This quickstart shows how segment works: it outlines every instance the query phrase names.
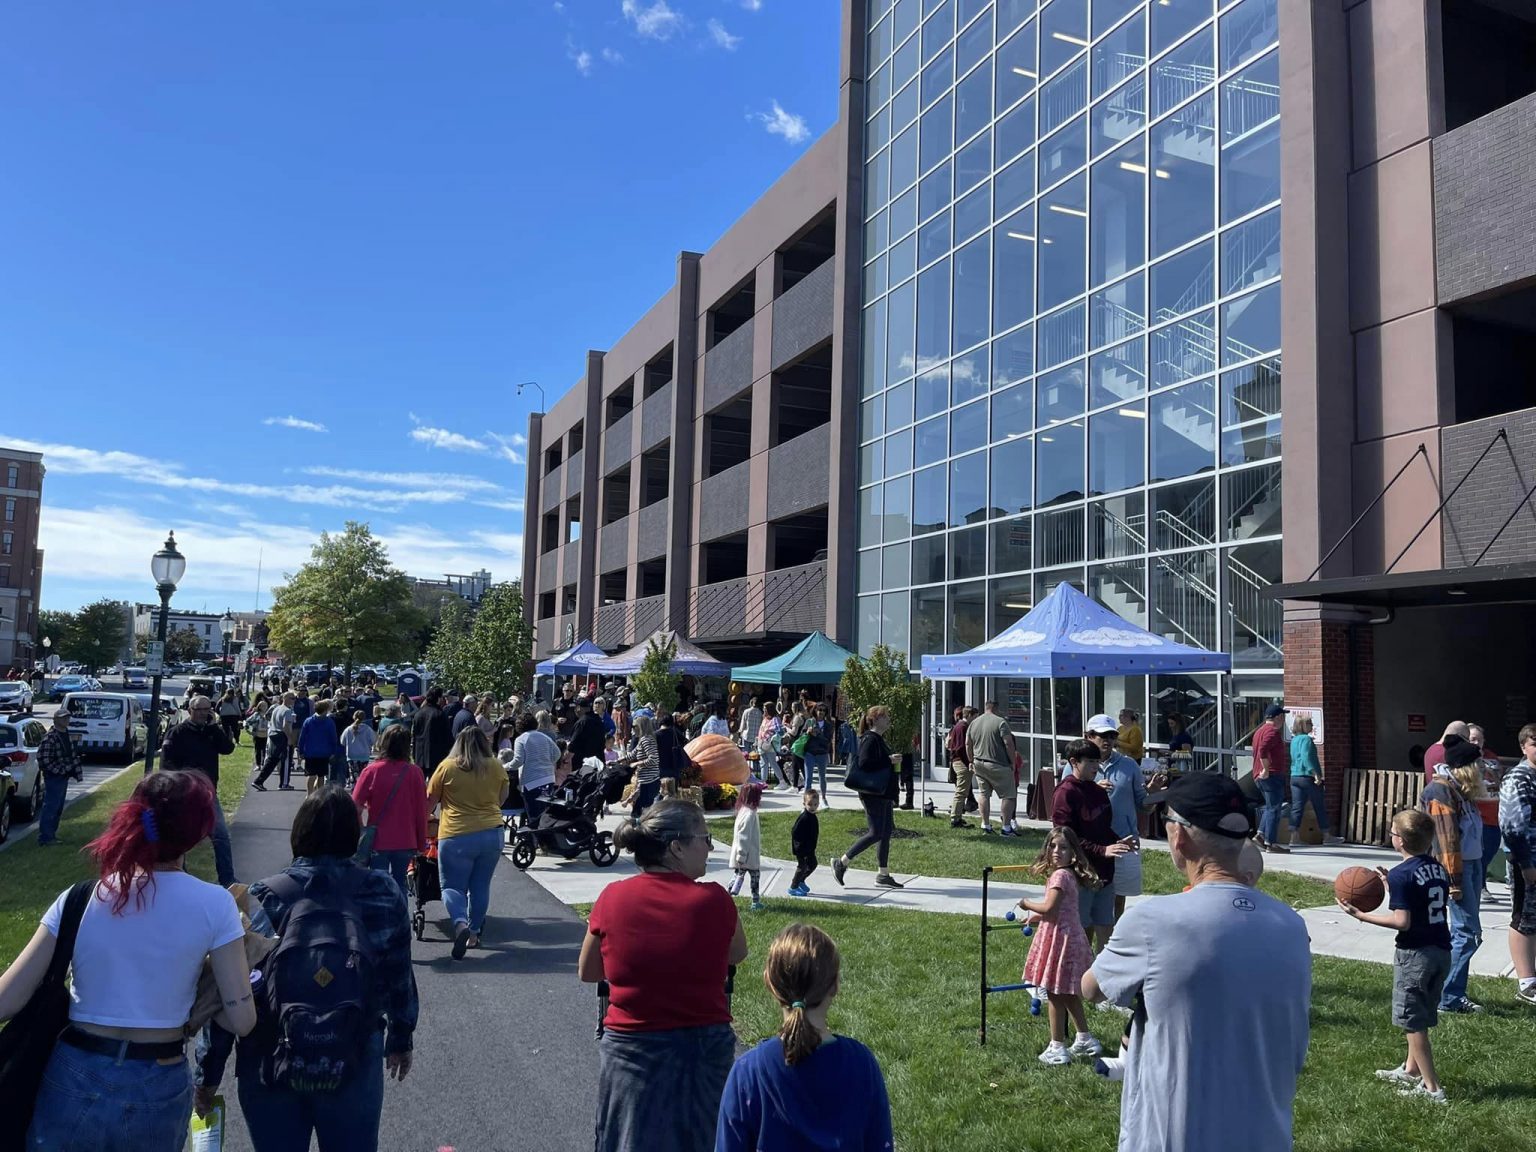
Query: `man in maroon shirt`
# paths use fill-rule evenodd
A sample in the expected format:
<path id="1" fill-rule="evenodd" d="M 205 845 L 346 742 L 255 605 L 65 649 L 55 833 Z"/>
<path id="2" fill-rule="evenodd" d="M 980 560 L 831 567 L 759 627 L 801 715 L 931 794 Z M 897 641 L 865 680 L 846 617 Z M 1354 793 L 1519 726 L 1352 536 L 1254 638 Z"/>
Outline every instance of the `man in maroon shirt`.
<path id="1" fill-rule="evenodd" d="M 1290 849 L 1277 842 L 1278 828 L 1290 773 L 1289 747 L 1284 732 L 1284 707 L 1274 703 L 1265 710 L 1264 721 L 1253 735 L 1253 779 L 1264 800 L 1257 840 L 1261 849 L 1273 853 L 1288 854 Z"/>
<path id="2" fill-rule="evenodd" d="M 1107 942 L 1115 922 L 1113 884 L 1115 858 L 1135 850 L 1128 837 L 1123 841 L 1113 832 L 1110 793 L 1096 781 L 1100 758 L 1098 747 L 1084 739 L 1070 743 L 1064 752 L 1072 771 L 1055 789 L 1052 806 L 1052 824 L 1072 829 L 1103 883 L 1097 890 L 1082 889 L 1078 898 L 1082 923 L 1098 951 Z"/>

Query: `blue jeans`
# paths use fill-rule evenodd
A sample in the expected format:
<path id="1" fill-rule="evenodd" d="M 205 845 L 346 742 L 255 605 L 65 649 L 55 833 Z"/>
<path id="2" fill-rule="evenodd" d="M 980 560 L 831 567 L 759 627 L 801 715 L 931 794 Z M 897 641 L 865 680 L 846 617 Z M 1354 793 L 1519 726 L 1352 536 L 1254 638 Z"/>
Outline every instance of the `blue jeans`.
<path id="1" fill-rule="evenodd" d="M 1264 778 L 1257 780 L 1256 784 L 1265 802 L 1260 815 L 1260 833 L 1266 843 L 1274 844 L 1278 833 L 1278 828 L 1285 802 L 1285 782 L 1282 777 L 1272 774 Z"/>
<path id="2" fill-rule="evenodd" d="M 490 884 L 496 866 L 501 857 L 502 830 L 498 827 L 439 840 L 439 857 L 443 902 L 454 925 L 467 924 L 475 935 L 481 934 L 487 914 Z"/>
<path id="3" fill-rule="evenodd" d="M 1328 823 L 1324 792 L 1322 786 L 1314 782 L 1310 776 L 1291 776 L 1291 825 L 1293 833 L 1298 831 L 1307 805 L 1311 805 L 1315 812 L 1319 828 L 1325 836 L 1332 834 Z"/>
<path id="4" fill-rule="evenodd" d="M 311 1134 L 317 1135 L 320 1152 L 376 1152 L 384 1089 L 383 1033 L 374 1033 L 355 1075 L 336 1092 L 312 1095 L 262 1085 L 257 1060 L 237 1061 L 238 1099 L 255 1152 L 289 1152 L 310 1147 Z"/>
<path id="5" fill-rule="evenodd" d="M 407 875 L 408 866 L 415 854 L 411 849 L 402 850 L 377 850 L 372 853 L 370 860 L 370 867 L 375 870 L 389 873 L 394 879 L 403 895 L 406 891 Z"/>
<path id="6" fill-rule="evenodd" d="M 183 1059 L 167 1065 L 151 1060 L 130 1060 L 86 1052 L 62 1043 L 56 1045 L 46 1066 L 31 1125 L 27 1133 L 27 1147 L 62 1152 L 180 1152 L 186 1140 L 191 1112 L 193 1091 L 189 1063 Z"/>
<path id="7" fill-rule="evenodd" d="M 237 882 L 233 864 L 231 842 L 225 815 L 220 804 L 215 800 L 214 806 L 215 822 L 211 838 L 218 882 L 221 887 L 226 887 Z"/>
<path id="8" fill-rule="evenodd" d="M 1463 857 L 1462 898 L 1449 904 L 1452 939 L 1452 963 L 1440 997 L 1440 1007 L 1444 1009 L 1466 995 L 1470 961 L 1482 942 L 1479 907 L 1484 881 L 1483 863 L 1479 860 Z"/>
<path id="9" fill-rule="evenodd" d="M 825 799 L 827 792 L 826 773 L 829 761 L 829 753 L 821 753 L 807 752 L 803 757 L 805 769 L 805 788 L 809 792 L 812 780 L 812 773 L 816 772 L 819 777 L 821 797 Z"/>
<path id="10" fill-rule="evenodd" d="M 1497 825 L 1484 825 L 1483 832 L 1483 847 L 1482 862 L 1484 886 L 1491 877 L 1491 871 L 1494 860 L 1500 850 L 1502 843 L 1501 833 Z"/>
<path id="11" fill-rule="evenodd" d="M 69 782 L 69 776 L 45 774 L 43 803 L 38 823 L 38 844 L 54 843 L 57 838 L 57 831 L 65 804 Z"/>

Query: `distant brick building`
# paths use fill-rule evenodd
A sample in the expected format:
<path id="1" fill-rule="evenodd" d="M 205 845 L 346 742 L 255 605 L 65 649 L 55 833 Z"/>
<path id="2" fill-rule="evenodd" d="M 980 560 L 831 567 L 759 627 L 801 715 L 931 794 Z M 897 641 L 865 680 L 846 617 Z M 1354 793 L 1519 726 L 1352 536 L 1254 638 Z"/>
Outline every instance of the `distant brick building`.
<path id="1" fill-rule="evenodd" d="M 43 656 L 37 634 L 37 613 L 40 600 L 43 554 L 38 545 L 42 482 L 45 474 L 42 454 L 0 445 L 0 482 L 0 593 L 0 667 L 27 665 Z"/>

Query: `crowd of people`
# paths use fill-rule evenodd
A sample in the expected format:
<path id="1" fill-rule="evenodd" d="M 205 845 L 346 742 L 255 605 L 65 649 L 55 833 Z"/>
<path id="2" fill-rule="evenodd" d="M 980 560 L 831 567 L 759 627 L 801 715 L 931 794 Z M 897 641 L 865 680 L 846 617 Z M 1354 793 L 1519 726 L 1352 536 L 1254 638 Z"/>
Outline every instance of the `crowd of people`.
<path id="1" fill-rule="evenodd" d="M 867 827 L 829 866 L 840 886 L 852 861 L 874 848 L 877 886 L 899 888 L 888 857 L 905 775 L 882 704 L 856 716 L 850 741 L 824 701 L 750 701 L 738 717 L 714 701 L 660 714 L 619 688 L 564 689 L 552 703 L 431 689 L 420 699 L 378 700 L 372 685 L 264 684 L 253 701 L 192 695 L 162 744 L 163 770 L 144 778 L 90 846 L 99 878 L 60 893 L 17 961 L 0 976 L 0 1020 L 20 1014 L 61 963 L 73 960 L 73 990 L 29 1112 L 31 1147 L 180 1149 L 191 1114 L 206 1114 L 234 1055 L 234 1087 L 257 1152 L 304 1147 L 314 1135 L 323 1151 L 376 1148 L 385 1083 L 409 1075 L 419 1010 L 405 885 L 413 860 L 435 846 L 454 961 L 482 947 L 511 790 L 535 823 L 567 774 L 595 761 L 633 772 L 630 814 L 613 835 L 639 872 L 605 887 L 592 908 L 576 971 L 604 991 L 594 1146 L 600 1151 L 892 1147 L 890 1103 L 876 1055 L 827 1025 L 842 975 L 836 943 L 814 924 L 790 924 L 769 945 L 762 977 L 782 1016 L 779 1033 L 739 1056 L 729 1008 L 735 970 L 749 955 L 735 896 L 746 886 L 752 910 L 762 909 L 760 799 L 769 788 L 799 790 L 791 894 L 805 896 L 817 858 L 828 761 L 841 757 Z M 1266 853 L 1281 850 L 1280 822 L 1308 804 L 1330 838 L 1310 728 L 1274 708 L 1254 741 L 1257 801 L 1221 772 L 1146 773 L 1127 747 L 1144 748 L 1136 715 L 1094 715 L 1067 746 L 1035 872 L 1045 890 L 1018 903 L 1035 934 L 1021 979 L 1048 1000 L 1049 1039 L 1038 1060 L 1049 1067 L 1083 1061 L 1121 1086 L 1122 1149 L 1229 1148 L 1231 1114 L 1244 1115 L 1245 1148 L 1290 1148 L 1294 1094 L 1308 1049 L 1311 961 L 1306 925 L 1293 909 L 1257 889 Z M 1513 892 L 1509 945 L 1521 1002 L 1536 1003 L 1536 724 L 1519 731 L 1521 762 L 1504 771 L 1476 726 L 1455 721 L 1425 754 L 1423 795 L 1391 824 L 1399 865 L 1382 871 L 1385 911 L 1340 905 L 1349 916 L 1396 931 L 1391 1019 L 1407 1038 L 1403 1062 L 1376 1075 L 1413 1098 L 1445 1103 L 1428 1035 L 1442 1013 L 1478 1013 L 1466 990 L 1491 855 L 1506 848 Z M 290 866 L 249 886 L 238 882 L 216 790 L 220 760 L 248 733 L 257 747 L 253 789 L 302 768 L 309 785 L 292 823 Z M 997 798 L 1000 836 L 1018 836 L 1019 749 L 995 702 L 959 712 L 945 744 L 955 784 L 951 823 L 964 826 L 975 786 L 984 831 Z M 741 787 L 729 855 L 731 885 L 703 884 L 713 837 L 700 807 L 674 796 L 688 738 L 701 733 L 739 740 L 762 774 Z M 1140 822 L 1155 811 L 1185 891 L 1141 901 Z M 54 727 L 44 769 L 67 780 L 80 766 L 64 725 Z M 1106 1054 L 1085 1005 L 1117 1006 L 1118 1052 Z M 211 838 L 218 884 L 187 875 L 186 853 Z"/>

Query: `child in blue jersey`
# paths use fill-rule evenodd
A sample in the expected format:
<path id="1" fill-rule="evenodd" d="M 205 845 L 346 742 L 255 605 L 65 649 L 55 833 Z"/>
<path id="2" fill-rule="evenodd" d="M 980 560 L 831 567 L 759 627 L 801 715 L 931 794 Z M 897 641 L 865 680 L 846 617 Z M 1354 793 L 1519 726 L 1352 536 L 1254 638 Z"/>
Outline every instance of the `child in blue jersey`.
<path id="1" fill-rule="evenodd" d="M 1401 1086 L 1401 1094 L 1444 1104 L 1447 1098 L 1435 1072 L 1428 1030 L 1437 1024 L 1440 998 L 1451 963 L 1451 942 L 1448 915 L 1450 879 L 1443 866 L 1430 852 L 1435 837 L 1432 817 L 1413 809 L 1398 812 L 1392 821 L 1391 836 L 1404 861 L 1389 871 L 1379 868 L 1388 888 L 1388 912 L 1364 912 L 1341 900 L 1343 910 L 1360 921 L 1397 930 L 1393 970 L 1393 1024 L 1406 1032 L 1407 1060 L 1396 1068 L 1376 1071 L 1378 1078 Z"/>
<path id="2" fill-rule="evenodd" d="M 804 1149 L 839 1149 L 848 1152 L 889 1152 L 893 1147 L 889 1102 L 881 1069 L 870 1050 L 855 1040 L 833 1034 L 827 1024 L 827 1011 L 839 990 L 840 956 L 831 938 L 819 928 L 797 922 L 780 931 L 770 946 L 764 974 L 765 985 L 781 1006 L 784 1019 L 778 1036 L 764 1040 L 734 1064 L 725 1086 L 717 1126 L 715 1152 L 797 1152 Z"/>

